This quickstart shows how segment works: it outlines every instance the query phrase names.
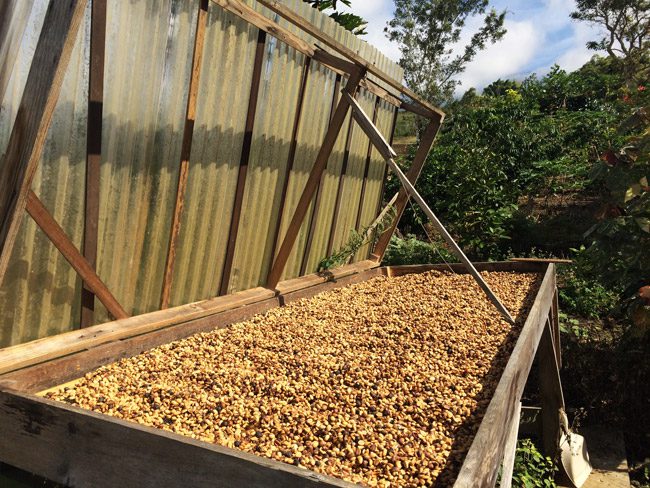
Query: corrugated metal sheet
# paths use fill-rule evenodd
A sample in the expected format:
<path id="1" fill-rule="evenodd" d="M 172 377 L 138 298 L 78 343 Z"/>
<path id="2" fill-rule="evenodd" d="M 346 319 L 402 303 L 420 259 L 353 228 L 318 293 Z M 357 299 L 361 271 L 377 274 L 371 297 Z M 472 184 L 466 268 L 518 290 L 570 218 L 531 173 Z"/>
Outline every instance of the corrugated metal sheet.
<path id="1" fill-rule="evenodd" d="M 98 251 L 98 273 L 129 313 L 137 314 L 158 309 L 175 197 L 198 4 L 192 0 L 109 0 L 108 9 Z M 258 30 L 210 3 L 187 191 L 172 290 L 172 306 L 216 296 L 221 280 L 242 146 Z M 305 57 L 268 36 L 236 250 L 229 289 L 233 291 L 252 287 L 264 282 L 272 261 L 273 236 L 278 220 L 282 219 L 279 236 L 281 241 L 326 132 L 336 75 L 317 63 L 311 65 L 294 164 L 288 182 L 284 209 L 279 209 L 302 72 Z M 0 346 L 18 343 L 79 327 L 80 279 L 29 218 L 25 217 L 4 283 L 0 287 Z M 81 246 L 83 229 L 90 15 L 88 10 L 68 71 L 33 188 L 77 246 Z M 33 0 L 33 6 L 0 112 L 0 152 L 5 149 L 49 0 Z M 342 131 L 323 180 L 321 199 L 307 271 L 312 271 L 327 249 L 347 131 Z M 368 140 L 358 129 L 354 131 L 335 242 L 339 243 L 355 224 Z M 300 0 L 288 0 L 290 7 L 399 80 L 402 70 L 373 48 Z M 374 154 L 361 221 L 371 220 L 379 198 L 383 164 Z M 299 275 L 308 229 L 304 224 L 284 277 Z M 316 40 L 252 2 L 249 3 L 311 43 Z M 379 118 L 385 131 L 391 109 L 383 104 Z M 361 94 L 365 109 L 372 111 L 374 96 Z M 98 302 L 97 322 L 110 319 Z"/>

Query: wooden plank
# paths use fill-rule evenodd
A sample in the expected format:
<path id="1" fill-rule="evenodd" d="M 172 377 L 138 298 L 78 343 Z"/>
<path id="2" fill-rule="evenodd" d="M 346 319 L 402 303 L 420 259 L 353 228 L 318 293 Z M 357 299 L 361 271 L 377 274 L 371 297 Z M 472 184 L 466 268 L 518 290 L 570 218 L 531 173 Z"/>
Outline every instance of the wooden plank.
<path id="1" fill-rule="evenodd" d="M 407 173 L 407 178 L 415 185 L 425 164 L 429 153 L 441 126 L 442 120 L 434 119 L 427 126 L 421 138 L 419 146 L 412 163 Z M 402 188 L 399 192 L 395 203 L 396 215 L 394 222 L 379 238 L 372 256 L 380 262 L 385 254 L 391 239 L 406 208 L 410 197 L 406 190 Z"/>
<path id="2" fill-rule="evenodd" d="M 295 211 L 273 265 L 267 283 L 267 288 L 275 288 L 280 280 L 311 202 L 318 187 L 322 176 L 325 170 L 330 156 L 346 117 L 350 106 L 347 98 L 342 97 L 336 109 L 324 140 Z M 343 92 L 350 94 L 353 98 L 356 93 L 360 82 L 365 76 L 365 71 L 360 71 L 351 75 Z"/>
<path id="3" fill-rule="evenodd" d="M 315 227 L 318 220 L 321 205 L 323 180 L 318 182 L 318 186 L 312 210 L 307 227 L 307 236 L 303 251 L 300 271 L 300 275 L 304 275 L 306 273 L 315 232 Z M 341 75 L 337 75 L 335 80 L 331 106 L 330 111 L 329 124 L 330 126 L 338 103 L 342 78 Z"/>
<path id="4" fill-rule="evenodd" d="M 355 225 L 355 229 L 358 233 L 361 230 L 363 205 L 365 198 L 367 183 L 372 155 L 372 147 L 373 149 L 372 141 L 369 140 L 362 182 L 362 185 Z M 377 125 L 377 122 L 381 99 L 378 96 L 375 101 L 373 112 L 373 124 Z M 381 200 L 381 193 L 380 195 L 380 202 Z"/>
<path id="5" fill-rule="evenodd" d="M 229 293 L 229 286 L 240 223 L 248 169 L 253 139 L 253 134 L 259 94 L 266 39 L 266 34 L 265 30 L 259 30 L 251 84 L 246 123 L 236 189 L 230 225 L 229 234 L 219 293 L 221 296 Z"/>
<path id="6" fill-rule="evenodd" d="M 539 262 L 544 263 L 565 264 L 572 264 L 573 260 L 566 259 L 550 258 L 510 258 L 511 261 L 522 262 Z"/>
<path id="7" fill-rule="evenodd" d="M 434 113 L 426 108 L 418 104 L 407 102 L 409 101 L 401 101 L 399 107 L 404 110 L 414 114 L 422 116 L 426 118 L 431 119 L 435 117 Z"/>
<path id="8" fill-rule="evenodd" d="M 113 316 L 119 320 L 129 316 L 96 273 L 94 269 L 81 254 L 35 194 L 30 189 L 27 198 L 26 209 L 29 214 L 79 275 L 87 286 Z"/>
<path id="9" fill-rule="evenodd" d="M 551 306 L 554 285 L 555 265 L 549 264 L 537 296 L 506 366 L 460 471 L 454 487 L 461 488 L 487 487 L 495 484 L 499 467 L 503 458 L 505 442 L 508 436 L 508 419 L 512 418 L 520 401 L 534 357 L 542 335 Z"/>
<path id="10" fill-rule="evenodd" d="M 522 406 L 520 401 L 510 422 L 509 434 L 504 448 L 505 452 L 501 477 L 501 480 L 499 488 L 511 488 L 516 454 L 518 435 L 521 412 Z"/>
<path id="11" fill-rule="evenodd" d="M 313 54 L 311 58 L 315 61 L 337 70 L 342 74 L 344 73 L 349 74 L 357 71 L 356 65 L 344 59 L 334 55 L 318 47 Z"/>
<path id="12" fill-rule="evenodd" d="M 561 371 L 562 367 L 561 344 L 561 335 L 559 319 L 559 293 L 556 285 L 556 288 L 554 294 L 553 305 L 551 315 L 553 329 L 554 335 L 554 343 L 556 352 L 556 356 L 558 367 Z"/>
<path id="13" fill-rule="evenodd" d="M 29 190 L 44 147 L 47 134 L 70 57 L 85 10 L 86 0 L 60 0 L 49 4 L 13 128 L 3 162 L 0 166 L 0 251 L 0 284 L 2 282 L 23 215 Z"/>
<path id="14" fill-rule="evenodd" d="M 554 459 L 559 449 L 560 433 L 560 410 L 565 407 L 554 342 L 551 322 L 547 318 L 537 355 L 538 360 L 540 391 L 542 411 L 541 419 L 542 429 L 542 445 L 545 455 Z"/>
<path id="15" fill-rule="evenodd" d="M 312 63 L 310 58 L 306 57 L 298 96 L 293 128 L 292 130 L 291 143 L 289 150 L 287 166 L 281 186 L 281 198 L 278 209 L 280 209 L 272 238 L 273 248 L 271 256 L 275 256 L 277 249 L 284 213 L 287 197 L 287 192 L 292 171 L 293 171 L 298 143 L 298 134 L 301 124 L 307 84 Z"/>
<path id="16" fill-rule="evenodd" d="M 175 207 L 171 229 L 161 296 L 161 309 L 168 308 L 172 289 L 174 268 L 177 249 L 177 242 L 180 234 L 182 217 L 184 208 L 186 190 L 189 176 L 189 169 L 194 128 L 196 118 L 198 94 L 202 62 L 203 50 L 208 19 L 208 0 L 201 0 L 198 11 L 194 44 L 192 67 L 186 111 L 186 115 L 182 145 Z"/>
<path id="17" fill-rule="evenodd" d="M 384 267 L 388 276 L 395 277 L 418 273 L 422 273 L 430 271 L 449 271 L 459 274 L 466 274 L 467 270 L 462 263 L 451 263 L 447 264 L 433 264 L 392 266 Z M 477 270 L 491 272 L 507 272 L 530 273 L 545 273 L 547 269 L 547 265 L 528 263 L 496 262 L 478 262 L 473 264 Z"/>
<path id="18" fill-rule="evenodd" d="M 322 292 L 360 282 L 383 274 L 380 268 L 364 269 L 357 263 L 358 272 L 343 276 L 349 271 L 348 266 L 338 272 L 338 276 L 328 276 L 329 281 L 324 281 L 320 275 L 316 281 L 312 279 L 315 275 L 304 277 L 302 284 L 287 285 L 282 295 L 270 296 L 235 308 L 231 308 L 187 322 L 173 324 L 166 327 L 147 331 L 143 328 L 124 330 L 122 336 L 116 334 L 113 341 L 76 349 L 78 351 L 65 355 L 56 355 L 52 359 L 18 370 L 0 376 L 0 387 L 26 392 L 37 392 L 75 379 L 103 365 L 111 363 L 123 358 L 134 356 L 155 347 L 188 337 L 197 333 L 207 332 L 249 319 L 255 315 L 297 300 L 310 297 Z M 367 262 L 369 266 L 375 266 L 373 262 Z"/>
<path id="19" fill-rule="evenodd" d="M 201 487 L 229 486 L 264 487 L 350 487 L 354 485 L 287 464 L 145 426 L 29 395 L 0 391 L 0 456 L 4 462 L 70 487 L 154 487 L 159 488 L 184 486 Z"/>
<path id="20" fill-rule="evenodd" d="M 353 135 L 354 127 L 352 118 L 350 118 L 345 142 L 343 158 L 340 176 L 338 179 L 336 195 L 334 208 L 330 225 L 329 234 L 325 255 L 329 257 L 332 253 L 335 235 L 339 217 L 342 195 L 346 177 L 350 155 L 351 144 Z"/>
<path id="21" fill-rule="evenodd" d="M 193 321 L 276 297 L 277 292 L 259 287 L 229 295 L 224 296 L 132 317 L 90 327 L 86 329 L 69 332 L 23 344 L 0 349 L 0 374 L 16 370 L 113 341 L 121 340 L 138 335 Z M 377 266 L 375 262 L 365 261 L 340 268 L 328 279 L 339 279 L 347 274 L 360 273 Z M 314 287 L 313 275 L 290 280 L 291 285 L 284 288 L 284 294 Z M 284 287 L 281 282 L 278 287 Z"/>
<path id="22" fill-rule="evenodd" d="M 100 172 L 102 148 L 103 108 L 105 49 L 107 0 L 92 0 L 91 7 L 90 51 L 89 70 L 88 111 L 87 128 L 85 192 L 83 251 L 83 256 L 92 268 L 96 270 L 100 192 Z M 80 323 L 82 328 L 93 325 L 94 321 L 95 295 L 83 282 L 81 294 L 81 314 Z"/>
<path id="23" fill-rule="evenodd" d="M 258 0 L 258 2 L 275 12 L 282 17 L 334 50 L 338 53 L 343 55 L 359 66 L 365 68 L 367 72 L 377 77 L 395 89 L 404 94 L 412 99 L 418 104 L 432 112 L 441 118 L 444 117 L 444 112 L 425 101 L 414 92 L 403 85 L 400 80 L 396 80 L 374 65 L 365 60 L 355 52 L 342 44 L 310 22 L 280 2 L 275 0 Z"/>
<path id="24" fill-rule="evenodd" d="M 4 100 L 4 96 L 12 74 L 14 65 L 20 48 L 22 38 L 28 22 L 32 8 L 33 0 L 6 0 L 0 3 L 0 104 Z"/>
<path id="25" fill-rule="evenodd" d="M 514 320 L 508 311 L 467 257 L 412 184 L 404 174 L 394 160 L 395 153 L 358 103 L 352 98 L 348 96 L 348 101 L 351 105 L 354 117 L 375 146 L 380 152 L 392 170 L 396 174 L 403 186 L 420 207 L 436 230 L 440 234 L 456 256 L 466 267 L 480 287 L 506 320 L 514 324 Z"/>

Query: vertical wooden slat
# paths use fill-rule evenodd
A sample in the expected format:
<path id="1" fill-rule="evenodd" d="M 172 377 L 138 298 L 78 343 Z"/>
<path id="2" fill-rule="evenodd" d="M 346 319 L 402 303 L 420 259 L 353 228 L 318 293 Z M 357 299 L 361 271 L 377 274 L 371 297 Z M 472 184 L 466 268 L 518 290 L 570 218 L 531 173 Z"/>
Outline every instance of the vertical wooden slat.
<path id="1" fill-rule="evenodd" d="M 432 120 L 426 128 L 423 134 L 417 151 L 412 164 L 406 175 L 409 181 L 413 184 L 417 182 L 428 155 L 441 125 L 443 118 L 441 117 Z M 395 205 L 396 211 L 396 216 L 393 223 L 379 238 L 372 254 L 372 258 L 379 262 L 382 260 L 397 226 L 405 210 L 409 200 L 409 195 L 403 187 L 399 192 L 398 198 Z"/>
<path id="2" fill-rule="evenodd" d="M 197 20 L 193 54 L 192 67 L 186 111 L 186 115 L 181 152 L 181 157 L 175 207 L 171 230 L 161 296 L 161 310 L 169 307 L 170 296 L 172 287 L 174 268 L 178 242 L 181 228 L 181 223 L 189 174 L 189 168 L 197 106 L 198 93 L 200 78 L 203 49 L 208 17 L 208 0 L 201 0 Z"/>
<path id="3" fill-rule="evenodd" d="M 365 197 L 367 182 L 372 156 L 373 145 L 371 140 L 369 138 L 368 147 L 362 183 L 362 186 L 355 226 L 356 231 L 359 232 L 362 224 L 361 220 L 362 218 L 363 205 Z M 376 126 L 380 106 L 381 98 L 376 97 L 374 108 L 372 121 Z M 382 193 L 380 194 L 379 200 L 381 205 L 381 197 Z M 377 208 L 376 216 L 379 212 L 379 208 Z"/>
<path id="4" fill-rule="evenodd" d="M 540 343 L 537 355 L 539 370 L 540 393 L 542 410 L 542 442 L 545 455 L 554 458 L 559 447 L 560 431 L 560 409 L 564 409 L 564 401 L 558 365 L 556 358 L 551 322 L 549 317 L 546 322 Z"/>
<path id="5" fill-rule="evenodd" d="M 63 80 L 84 14 L 86 0 L 57 0 L 49 4 L 41 32 L 14 125 L 7 148 L 4 161 L 0 166 L 0 259 L 0 283 L 2 282 L 24 212 L 28 193 L 43 149 Z"/>
<path id="6" fill-rule="evenodd" d="M 350 103 L 347 97 L 341 97 L 329 128 L 305 187 L 297 206 L 293 217 L 269 275 L 267 286 L 274 289 L 281 277 L 311 202 L 318 187 L 339 134 L 349 111 Z M 352 73 L 343 92 L 354 98 L 361 81 L 365 76 L 366 69 L 359 69 L 357 73 Z"/>
<path id="7" fill-rule="evenodd" d="M 251 150 L 253 133 L 259 93 L 266 38 L 267 34 L 264 30 L 259 30 L 251 86 L 242 152 L 240 162 L 233 210 L 231 218 L 228 242 L 219 293 L 221 295 L 227 294 L 231 275 L 239 226 L 241 217 L 244 193 Z"/>
<path id="8" fill-rule="evenodd" d="M 26 209 L 29 214 L 79 275 L 90 289 L 113 316 L 117 319 L 130 317 L 118 302 L 87 261 L 76 248 L 72 242 L 35 194 L 29 189 L 26 201 Z"/>
<path id="9" fill-rule="evenodd" d="M 107 4 L 106 0 L 92 0 L 91 9 L 90 55 L 89 74 L 86 173 L 83 249 L 83 255 L 92 268 L 96 270 L 100 189 L 100 172 L 102 148 L 102 129 L 106 26 L 106 18 Z M 81 327 L 84 328 L 94 324 L 94 307 L 95 297 L 84 281 L 82 286 L 81 309 Z"/>
<path id="10" fill-rule="evenodd" d="M 332 216 L 326 252 L 325 256 L 330 256 L 332 252 L 340 210 L 341 201 L 346 177 L 354 128 L 354 122 L 352 118 L 350 118 L 349 124 L 346 136 L 341 172 L 340 176 L 338 180 L 335 204 Z"/>
<path id="11" fill-rule="evenodd" d="M 307 234 L 300 271 L 300 275 L 305 275 L 307 272 L 307 268 L 310 256 L 310 252 L 315 232 L 315 226 L 318 220 L 322 196 L 322 186 L 323 182 L 321 178 L 318 186 L 312 212 L 307 227 Z M 329 124 L 331 124 L 339 98 L 342 79 L 342 75 L 337 75 L 335 80 L 334 89 L 330 111 Z"/>
<path id="12" fill-rule="evenodd" d="M 270 254 L 274 257 L 277 249 L 279 237 L 287 196 L 287 191 L 291 174 L 293 170 L 298 143 L 297 139 L 300 126 L 302 120 L 302 116 L 309 73 L 311 68 L 311 58 L 306 58 L 303 70 L 302 78 L 298 96 L 291 142 L 288 157 L 287 167 L 283 181 L 281 185 L 281 198 L 279 206 L 279 213 L 273 236 L 273 252 Z"/>

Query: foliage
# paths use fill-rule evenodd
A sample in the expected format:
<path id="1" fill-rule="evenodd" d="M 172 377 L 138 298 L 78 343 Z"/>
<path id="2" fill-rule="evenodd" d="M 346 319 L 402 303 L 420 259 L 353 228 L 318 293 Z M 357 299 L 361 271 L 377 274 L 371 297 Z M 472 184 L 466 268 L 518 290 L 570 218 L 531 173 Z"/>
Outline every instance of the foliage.
<path id="1" fill-rule="evenodd" d="M 394 18 L 389 22 L 386 31 L 389 38 L 399 44 L 401 51 L 400 65 L 405 69 L 405 80 L 408 86 L 429 101 L 442 105 L 450 100 L 459 82 L 454 77 L 463 72 L 468 64 L 487 44 L 496 42 L 506 34 L 504 23 L 506 12 L 497 13 L 494 9 L 488 10 L 489 0 L 395 0 Z M 453 48 L 467 32 L 466 22 L 473 16 L 482 16 L 482 26 L 471 35 L 470 41 L 457 52 Z"/>
<path id="2" fill-rule="evenodd" d="M 602 283 L 592 278 L 581 276 L 582 266 L 578 265 L 568 268 L 562 268 L 560 272 L 560 290 L 559 295 L 561 302 L 561 308 L 570 314 L 574 314 L 584 317 L 594 318 L 603 317 L 609 314 L 616 307 L 618 300 L 618 294 L 611 290 L 606 288 Z M 577 263 L 581 263 L 578 259 Z"/>
<path id="3" fill-rule="evenodd" d="M 452 254 L 440 243 L 436 244 L 422 241 L 413 235 L 409 235 L 404 238 L 393 236 L 388 247 L 383 263 L 386 265 L 432 264 L 457 262 L 457 258 Z"/>
<path id="4" fill-rule="evenodd" d="M 345 12 L 338 10 L 338 6 L 339 2 L 344 5 L 350 7 L 351 5 L 351 0 L 302 0 L 323 12 L 324 10 L 333 19 L 347 30 L 358 36 L 362 36 L 367 35 L 366 27 L 368 23 L 361 17 L 349 12 Z"/>
<path id="5" fill-rule="evenodd" d="M 556 469 L 552 460 L 548 457 L 544 457 L 530 439 L 523 439 L 518 441 L 516 452 L 512 486 L 527 488 L 553 488 L 556 486 L 554 479 Z"/>
<path id="6" fill-rule="evenodd" d="M 389 228 L 396 217 L 396 210 L 392 205 L 388 210 L 379 217 L 377 221 L 369 225 L 359 232 L 355 230 L 351 230 L 349 239 L 341 248 L 328 257 L 324 258 L 319 262 L 318 269 L 318 273 L 347 264 L 352 257 L 364 246 L 369 243 L 373 248 L 379 237 Z"/>

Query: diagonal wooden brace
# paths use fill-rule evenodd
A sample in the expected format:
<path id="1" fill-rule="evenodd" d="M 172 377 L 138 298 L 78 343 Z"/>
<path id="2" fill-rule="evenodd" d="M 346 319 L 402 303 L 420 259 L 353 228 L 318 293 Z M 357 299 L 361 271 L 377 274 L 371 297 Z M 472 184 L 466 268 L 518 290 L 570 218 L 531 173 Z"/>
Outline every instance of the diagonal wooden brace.
<path id="1" fill-rule="evenodd" d="M 352 109 L 352 114 L 355 120 L 368 136 L 389 166 L 397 176 L 408 193 L 419 205 L 435 228 L 442 236 L 452 250 L 498 310 L 508 322 L 514 323 L 514 319 L 467 257 L 412 184 L 396 163 L 394 159 L 397 155 L 367 115 L 353 97 L 346 93 L 345 94 Z"/>
<path id="2" fill-rule="evenodd" d="M 129 316 L 97 274 L 93 268 L 75 246 L 36 195 L 30 190 L 27 196 L 26 210 L 36 223 L 43 231 L 83 280 L 86 286 L 101 302 L 115 319 L 129 318 Z"/>

